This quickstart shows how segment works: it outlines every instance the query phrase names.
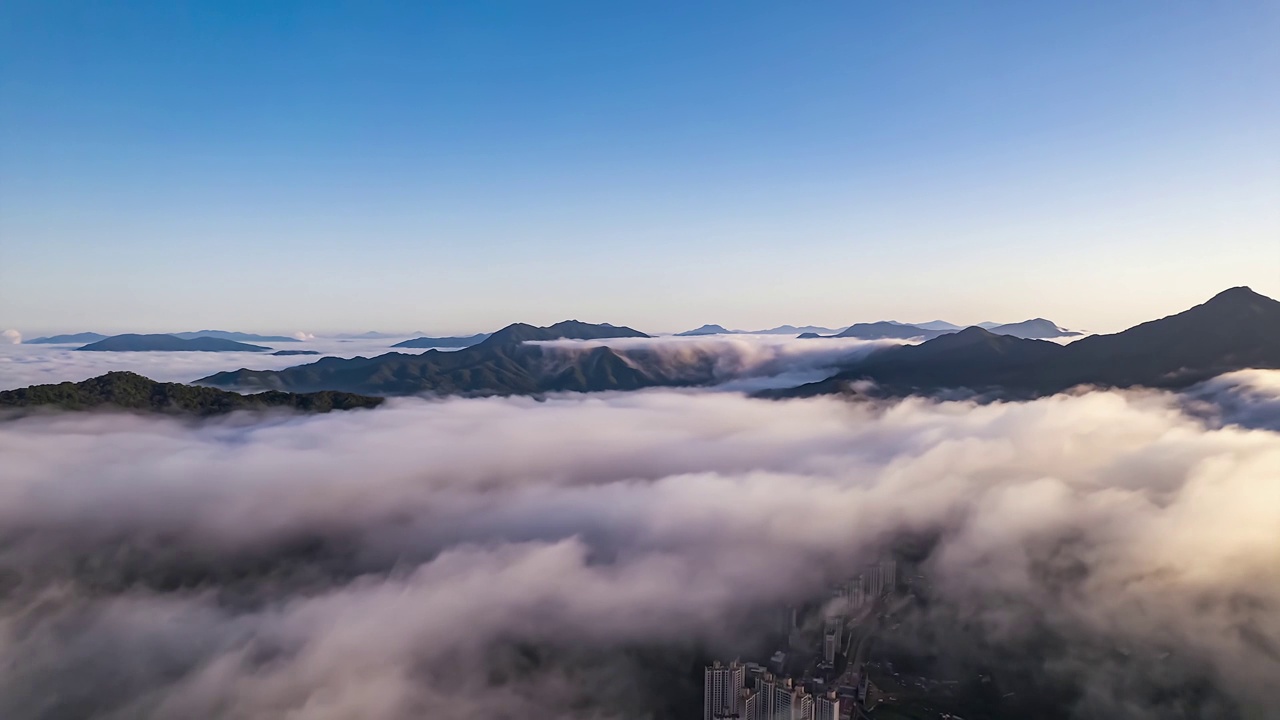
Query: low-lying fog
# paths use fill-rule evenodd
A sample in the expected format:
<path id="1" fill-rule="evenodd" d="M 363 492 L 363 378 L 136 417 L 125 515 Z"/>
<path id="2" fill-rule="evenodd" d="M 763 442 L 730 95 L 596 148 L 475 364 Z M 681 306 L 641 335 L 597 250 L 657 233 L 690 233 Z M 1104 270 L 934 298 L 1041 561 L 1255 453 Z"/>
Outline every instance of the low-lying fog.
<path id="1" fill-rule="evenodd" d="M 936 602 L 910 622 L 924 649 L 979 662 L 1012 662 L 1068 692 L 1064 718 L 1276 717 L 1280 684 L 1280 372 L 1247 371 L 1219 378 L 1190 392 L 1094 392 L 988 405 L 915 399 L 879 404 L 823 399 L 771 402 L 725 393 L 659 391 L 508 399 L 392 400 L 385 408 L 314 416 L 238 415 L 207 422 L 130 415 L 50 414 L 0 423 L 0 718 L 370 718 L 666 718 L 700 657 L 733 654 L 760 633 L 753 612 L 825 594 L 827 584 L 910 538 L 921 551 Z"/>

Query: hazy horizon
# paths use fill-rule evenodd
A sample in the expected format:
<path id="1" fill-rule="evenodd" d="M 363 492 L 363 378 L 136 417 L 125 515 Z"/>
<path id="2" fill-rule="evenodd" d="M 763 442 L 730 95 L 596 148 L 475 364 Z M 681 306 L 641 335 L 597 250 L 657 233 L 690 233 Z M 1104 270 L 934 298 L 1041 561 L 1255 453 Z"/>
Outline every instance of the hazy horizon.
<path id="1" fill-rule="evenodd" d="M 879 320 L 1017 321 L 1035 316 L 1102 333 L 1184 309 L 1236 284 L 1280 297 L 1280 8 L 1272 3 L 932 7 L 833 5 L 786 9 L 752 2 L 727 9 L 561 3 L 533 7 L 278 3 L 265 7 L 19 3 L 6 4 L 0 30 L 0 326 L 34 334 L 61 331 L 165 331 L 220 328 L 254 332 L 383 330 L 458 333 L 576 318 L 672 333 L 707 323 L 750 328 Z"/>
<path id="2" fill-rule="evenodd" d="M 135 325 L 115 325 L 104 328 L 71 326 L 54 329 L 36 330 L 12 329 L 19 332 L 23 341 L 45 336 L 85 332 L 99 332 L 103 334 L 144 333 L 175 333 L 211 330 L 242 332 L 254 334 L 291 336 L 299 333 L 334 338 L 370 332 L 384 334 L 388 338 L 410 338 L 423 334 L 436 337 L 468 335 L 491 332 L 514 323 L 522 323 L 544 326 L 567 320 L 627 326 L 654 335 L 671 335 L 695 329 L 708 324 L 720 325 L 731 331 L 758 331 L 786 325 L 801 327 L 810 325 L 838 329 L 856 323 L 890 320 L 906 324 L 923 323 L 940 320 L 952 322 L 961 327 L 973 326 L 985 322 L 1008 324 L 1039 318 L 1050 320 L 1067 329 L 1090 334 L 1101 334 L 1119 332 L 1141 323 L 1180 312 L 1210 299 L 1211 295 L 1181 307 L 1167 310 L 1124 326 L 1104 329 L 1084 327 L 1041 315 L 1030 315 L 1016 319 L 979 320 L 960 323 L 942 315 L 926 319 L 906 320 L 890 317 L 867 317 L 839 323 L 826 323 L 802 321 L 783 322 L 772 325 L 735 325 L 712 320 L 682 327 L 657 330 L 607 318 L 565 317 L 538 322 L 516 319 L 486 328 L 471 327 L 440 330 L 387 328 L 371 323 L 365 327 L 327 329 L 233 326 L 227 324 L 196 327 L 139 328 Z M 1269 297 L 1280 297 L 1280 293 L 1271 293 L 1252 287 L 1254 291 Z M 439 327 L 450 327 L 442 322 Z"/>

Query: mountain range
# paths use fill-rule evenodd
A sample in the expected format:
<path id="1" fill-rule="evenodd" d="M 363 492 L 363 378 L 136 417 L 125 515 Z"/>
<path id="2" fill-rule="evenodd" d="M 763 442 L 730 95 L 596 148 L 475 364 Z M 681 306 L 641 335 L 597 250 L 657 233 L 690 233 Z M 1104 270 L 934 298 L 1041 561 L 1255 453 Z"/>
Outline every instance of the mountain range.
<path id="1" fill-rule="evenodd" d="M 81 351 L 119 351 L 123 352 L 152 351 L 245 352 L 262 352 L 271 351 L 269 347 L 249 344 L 213 337 L 197 337 L 188 339 L 166 334 L 123 334 L 106 338 L 75 349 Z"/>
<path id="2" fill-rule="evenodd" d="M 202 330 L 193 332 L 171 333 L 174 337 L 188 340 L 205 337 L 222 339 L 240 342 L 264 342 L 268 343 L 291 342 L 301 342 L 296 338 L 287 336 L 271 335 L 261 335 L 250 333 L 214 330 Z"/>
<path id="3" fill-rule="evenodd" d="M 700 336 L 724 334 L 771 335 L 798 335 L 804 333 L 833 334 L 841 330 L 826 327 L 809 325 L 805 326 L 783 325 L 771 328 L 759 330 L 731 330 L 717 324 L 706 324 L 698 328 L 674 334 L 678 336 Z"/>
<path id="4" fill-rule="evenodd" d="M 796 388 L 765 393 L 769 397 L 794 397 L 846 391 L 860 381 L 870 381 L 884 394 L 901 395 L 952 390 L 1020 397 L 1050 394 L 1083 384 L 1111 387 L 1181 388 L 1223 372 L 1252 367 L 1280 368 L 1280 303 L 1244 288 L 1233 288 L 1190 310 L 1115 334 L 1086 337 L 1067 345 L 997 333 L 978 327 L 938 334 L 923 343 L 881 349 L 848 364 L 830 378 Z M 643 338 L 644 334 L 628 328 L 568 321 L 543 328 L 518 323 L 504 328 L 478 344 L 456 351 L 429 350 L 419 355 L 391 353 L 371 358 L 323 358 L 317 362 L 276 371 L 244 370 L 214 374 L 197 382 L 224 388 L 303 391 L 338 390 L 376 395 L 429 394 L 534 394 L 556 391 L 634 390 L 646 387 L 708 384 L 717 380 L 715 351 L 663 354 L 655 347 L 612 348 L 604 345 L 570 349 L 528 343 L 556 339 Z M 875 325 L 877 332 L 911 332 L 886 322 Z"/>
<path id="5" fill-rule="evenodd" d="M 949 390 L 1012 397 L 1034 397 L 1063 391 L 1076 386 L 1182 388 L 1225 372 L 1248 368 L 1280 368 L 1280 303 L 1241 286 L 1221 292 L 1208 301 L 1183 312 L 1136 326 L 1119 333 L 1086 337 L 1067 345 L 995 333 L 977 326 L 939 336 L 918 345 L 882 349 L 827 380 L 765 394 L 770 397 L 800 397 L 847 391 L 869 380 L 879 393 L 890 395 L 928 394 Z"/>
<path id="6" fill-rule="evenodd" d="M 963 327 L 944 321 L 936 320 L 923 323 L 905 323 L 893 321 L 882 321 L 853 324 L 841 330 L 812 326 L 801 327 L 786 325 L 767 330 L 753 331 L 730 330 L 716 324 L 708 324 L 692 330 L 681 332 L 676 336 L 699 336 L 723 334 L 795 334 L 804 339 L 830 337 L 868 339 L 929 339 L 947 333 L 959 331 Z M 1082 333 L 1067 330 L 1046 319 L 1037 318 L 1015 323 L 1002 324 L 992 323 L 979 324 L 994 333 L 1019 337 L 1045 339 L 1078 336 Z"/>
<path id="7" fill-rule="evenodd" d="M 202 330 L 190 332 L 168 333 L 170 336 L 187 340 L 204 337 L 215 338 L 240 342 L 300 342 L 297 338 L 287 336 L 265 335 L 229 331 L 211 330 Z M 39 337 L 24 342 L 28 344 L 84 344 L 97 342 L 113 336 L 106 335 L 94 332 L 82 332 L 78 333 Z"/>
<path id="8" fill-rule="evenodd" d="M 859 323 L 850 326 L 840 333 L 830 337 L 869 339 L 930 339 L 961 330 L 961 328 L 945 321 L 933 321 L 919 325 L 887 321 L 870 323 Z M 1080 336 L 1081 333 L 1067 330 L 1046 319 L 1035 318 L 1017 323 L 999 324 L 986 324 L 985 329 L 994 334 L 1030 339 L 1047 339 Z M 808 338 L 821 337 L 817 335 L 804 335 Z"/>
<path id="9" fill-rule="evenodd" d="M 44 337 L 39 337 L 24 341 L 25 344 L 82 344 L 94 342 L 105 339 L 109 336 L 93 332 L 82 332 L 80 333 L 56 335 Z"/>
<path id="10" fill-rule="evenodd" d="M 742 334 L 742 331 L 732 331 L 728 330 L 722 326 L 714 324 L 705 324 L 692 330 L 676 333 L 676 336 L 699 336 L 723 334 Z"/>
<path id="11" fill-rule="evenodd" d="M 391 345 L 391 347 L 414 348 L 465 348 L 479 343 L 490 337 L 490 333 L 482 333 L 464 337 L 418 337 Z"/>
<path id="12" fill-rule="evenodd" d="M 563 353 L 531 343 L 563 339 L 593 340 L 650 337 L 634 329 L 604 324 L 597 325 L 571 320 L 543 328 L 517 322 L 496 332 L 478 344 L 455 351 L 428 350 L 420 354 L 389 353 L 371 358 L 358 357 L 349 359 L 326 357 L 317 362 L 276 371 L 240 370 L 215 374 L 196 381 L 205 385 L 241 389 L 269 389 L 299 391 L 340 390 L 381 395 L 398 395 L 424 393 L 449 394 L 532 394 L 555 391 L 631 390 L 656 384 L 654 376 L 644 373 L 609 347 L 596 347 L 583 352 Z"/>
<path id="13" fill-rule="evenodd" d="M 131 372 L 112 372 L 82 382 L 38 385 L 20 389 L 0 392 L 0 408 L 29 409 L 46 407 L 67 410 L 86 410 L 104 408 L 207 416 L 242 410 L 259 410 L 282 408 L 306 412 L 318 412 L 377 407 L 384 399 L 339 392 L 323 392 L 300 394 L 273 391 L 247 395 L 210 388 L 174 383 L 161 383 Z"/>

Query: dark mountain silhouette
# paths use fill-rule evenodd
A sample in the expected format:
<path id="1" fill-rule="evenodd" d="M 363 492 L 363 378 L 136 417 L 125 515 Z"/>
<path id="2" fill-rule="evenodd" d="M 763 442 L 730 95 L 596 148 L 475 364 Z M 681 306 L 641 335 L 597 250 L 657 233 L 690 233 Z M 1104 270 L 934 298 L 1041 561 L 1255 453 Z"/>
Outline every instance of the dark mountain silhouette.
<path id="1" fill-rule="evenodd" d="M 1012 336 L 1027 339 L 1046 339 L 1064 337 L 1080 336 L 1082 333 L 1067 330 L 1044 318 L 1036 318 L 1020 322 L 997 325 L 987 328 L 993 333 Z"/>
<path id="2" fill-rule="evenodd" d="M 735 334 L 739 331 L 731 331 L 719 325 L 713 324 L 707 324 L 695 329 L 678 333 L 677 336 L 698 336 L 722 334 Z"/>
<path id="3" fill-rule="evenodd" d="M 289 342 L 300 342 L 297 338 L 285 336 L 271 335 L 261 335 L 240 332 L 213 330 L 202 330 L 192 332 L 170 333 L 175 337 L 187 340 L 204 337 L 216 338 L 240 342 L 266 342 L 270 343 Z"/>
<path id="4" fill-rule="evenodd" d="M 417 348 L 464 348 L 480 343 L 491 335 L 487 333 L 482 333 L 471 336 L 463 337 L 419 337 L 394 344 L 390 347 Z"/>
<path id="5" fill-rule="evenodd" d="M 840 392 L 855 381 L 872 380 L 883 394 L 893 395 L 929 394 L 948 388 L 963 388 L 977 392 L 1004 389 L 1012 377 L 1020 377 L 1063 348 L 1058 345 L 1042 340 L 1027 340 L 993 333 L 979 327 L 970 327 L 958 332 L 944 334 L 918 345 L 902 345 L 876 351 L 852 368 L 825 380 L 789 390 L 770 391 L 770 397 L 798 397 Z"/>
<path id="6" fill-rule="evenodd" d="M 212 352 L 262 352 L 271 351 L 269 347 L 247 344 L 224 339 L 205 337 L 186 339 L 164 334 L 123 334 L 112 336 L 76 349 L 82 351 L 189 351 Z"/>
<path id="7" fill-rule="evenodd" d="M 863 339 L 930 339 L 946 334 L 957 332 L 960 328 L 944 321 L 933 321 L 923 324 L 911 324 L 892 321 L 879 321 L 867 323 L 858 323 L 850 326 L 838 334 L 825 336 L 812 333 L 805 333 L 801 336 L 805 338 L 821 337 L 849 337 Z M 1038 339 L 1077 336 L 1082 333 L 1064 330 L 1050 321 L 1039 318 L 1018 323 L 1004 324 L 983 323 L 980 327 L 998 335 L 1007 335 L 1028 339 Z"/>
<path id="8" fill-rule="evenodd" d="M 657 373 L 643 373 L 610 348 L 600 347 L 582 351 L 543 347 L 529 342 L 563 339 L 600 339 L 649 337 L 631 328 L 566 321 L 545 328 L 519 323 L 507 326 L 476 345 L 456 351 L 428 350 L 420 354 L 389 353 L 371 358 L 323 358 L 317 362 L 276 371 L 242 370 L 218 373 L 197 382 L 220 387 L 306 391 L 330 389 L 384 395 L 428 393 L 445 394 L 533 394 L 550 391 L 586 391 L 613 389 L 631 389 L 670 382 Z"/>
<path id="9" fill-rule="evenodd" d="M 810 334 L 829 335 L 835 334 L 842 331 L 845 328 L 831 328 L 820 326 L 814 326 L 810 325 L 806 326 L 783 325 L 772 328 L 763 330 L 752 331 L 748 334 L 767 334 L 790 335 Z"/>
<path id="10" fill-rule="evenodd" d="M 771 335 L 833 335 L 839 332 L 844 328 L 836 329 L 811 325 L 805 326 L 783 325 L 771 328 L 759 330 L 732 330 L 716 324 L 708 324 L 695 329 L 675 334 L 679 336 L 694 336 L 722 334 Z"/>
<path id="11" fill-rule="evenodd" d="M 269 354 L 275 356 L 303 356 L 320 355 L 320 351 L 310 350 L 278 350 Z"/>
<path id="12" fill-rule="evenodd" d="M 1246 287 L 1236 287 L 1222 292 L 1202 304 L 1178 314 L 1141 324 L 1120 333 L 1085 337 L 1064 347 L 1060 367 L 1055 368 L 1059 385 L 1090 383 L 1113 386 L 1183 387 L 1222 373 L 1245 368 L 1280 368 L 1280 302 L 1257 293 Z"/>
<path id="13" fill-rule="evenodd" d="M 886 321 L 867 323 L 860 323 L 852 325 L 834 337 L 846 337 L 864 339 L 895 339 L 932 338 L 950 331 L 927 330 L 916 326 Z"/>
<path id="14" fill-rule="evenodd" d="M 631 338 L 646 338 L 650 336 L 628 327 L 608 324 L 592 324 L 574 320 L 568 320 L 545 327 L 538 327 L 523 323 L 516 323 L 509 325 L 494 333 L 479 345 L 490 347 L 515 343 L 564 339 L 593 340 L 598 339 Z"/>
<path id="15" fill-rule="evenodd" d="M 1280 303 L 1238 287 L 1185 312 L 1110 335 L 1088 337 L 1067 345 L 994 333 L 978 327 L 942 334 L 917 345 L 897 346 L 876 351 L 825 381 L 768 395 L 772 397 L 801 396 L 844 391 L 857 381 L 870 380 L 880 393 L 895 395 L 964 391 L 1002 397 L 1031 397 L 1059 392 L 1081 384 L 1115 387 L 1181 388 L 1227 371 L 1251 367 L 1280 368 Z M 301 391 L 338 390 L 368 394 L 535 394 L 552 391 L 628 390 L 654 386 L 698 385 L 715 382 L 719 357 L 712 351 L 691 352 L 674 357 L 653 347 L 568 347 L 530 343 L 538 340 L 646 337 L 632 329 L 570 321 L 545 328 L 522 324 L 509 325 L 477 345 L 455 351 L 430 350 L 418 355 L 391 353 L 372 358 L 322 358 L 318 362 L 277 371 L 242 370 L 205 377 L 200 383 L 224 387 Z M 883 322 L 883 332 L 913 332 L 912 328 Z"/>
<path id="16" fill-rule="evenodd" d="M 946 331 L 957 331 L 963 329 L 964 326 L 954 324 L 946 321 L 938 320 L 933 321 L 910 323 L 904 323 L 911 325 L 927 330 Z"/>
<path id="17" fill-rule="evenodd" d="M 0 392 L 0 408 L 56 408 L 66 410 L 115 409 L 182 414 L 213 415 L 240 410 L 259 410 L 282 408 L 311 412 L 375 407 L 383 402 L 383 398 L 369 397 L 339 392 L 323 392 L 304 394 L 273 392 L 245 395 L 210 388 L 173 383 L 161 383 L 131 372 L 112 372 L 82 382 L 39 385 L 8 391 Z"/>
<path id="18" fill-rule="evenodd" d="M 81 332 L 81 333 L 57 335 L 44 337 L 38 337 L 24 342 L 27 344 L 82 344 L 96 342 L 107 338 L 109 336 L 93 332 Z"/>
<path id="19" fill-rule="evenodd" d="M 772 397 L 797 397 L 844 391 L 857 381 L 871 380 L 882 393 L 897 395 L 957 389 L 1008 396 L 1026 397 L 1056 393 L 1076 386 L 1182 388 L 1225 372 L 1248 368 L 1280 368 L 1280 303 L 1243 287 L 1226 290 L 1203 304 L 1162 319 L 1144 323 L 1120 333 L 1087 337 L 1068 345 L 996 334 L 977 327 L 938 337 L 916 346 L 901 346 L 877 351 L 852 367 L 822 382 L 767 394 Z"/>

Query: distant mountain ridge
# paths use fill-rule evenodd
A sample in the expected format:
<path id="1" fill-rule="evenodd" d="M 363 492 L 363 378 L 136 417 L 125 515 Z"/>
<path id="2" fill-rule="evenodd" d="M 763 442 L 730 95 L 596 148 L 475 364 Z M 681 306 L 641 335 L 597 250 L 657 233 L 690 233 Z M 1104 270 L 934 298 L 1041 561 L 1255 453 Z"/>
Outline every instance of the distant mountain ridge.
<path id="1" fill-rule="evenodd" d="M 930 338 L 952 331 L 948 330 L 928 330 L 917 326 L 900 323 L 883 321 L 871 323 L 858 323 L 850 326 L 845 330 L 833 337 L 843 338 L 874 339 L 897 339 Z"/>
<path id="2" fill-rule="evenodd" d="M 939 331 L 943 330 L 948 331 L 957 331 L 963 329 L 964 326 L 954 324 L 946 321 L 938 320 L 915 323 L 901 323 L 915 326 L 922 329 Z"/>
<path id="3" fill-rule="evenodd" d="M 296 338 L 287 336 L 271 335 L 261 335 L 250 333 L 214 330 L 201 330 L 188 332 L 166 333 L 162 334 L 186 340 L 207 337 L 242 342 L 301 342 Z M 115 336 L 110 336 L 94 332 L 82 332 L 78 333 L 39 337 L 26 341 L 27 344 L 69 344 L 74 343 L 85 344 L 97 342 Z"/>
<path id="4" fill-rule="evenodd" d="M 831 334 L 840 332 L 845 328 L 832 328 L 821 326 L 808 325 L 804 326 L 784 325 L 764 330 L 754 331 L 751 334 L 797 334 L 808 333 Z"/>
<path id="5" fill-rule="evenodd" d="M 199 337 L 187 339 L 165 334 L 124 334 L 109 337 L 75 349 L 79 351 L 106 351 L 129 352 L 149 351 L 170 352 L 188 351 L 205 352 L 267 352 L 272 348 L 211 337 Z"/>
<path id="6" fill-rule="evenodd" d="M 732 331 L 728 330 L 722 326 L 715 324 L 706 324 L 692 330 L 676 333 L 676 336 L 700 336 L 722 334 L 740 334 L 739 331 Z"/>
<path id="7" fill-rule="evenodd" d="M 1182 388 L 1226 372 L 1248 368 L 1280 368 L 1280 303 L 1243 287 L 1229 289 L 1184 312 L 1142 324 L 1119 333 L 1086 337 L 1067 345 L 994 333 L 976 326 L 915 345 L 883 349 L 831 378 L 788 390 L 766 393 L 771 397 L 801 397 L 846 391 L 860 381 L 872 381 L 880 392 L 892 395 L 927 394 L 950 389 L 1023 397 L 1051 394 L 1076 386 Z"/>
<path id="8" fill-rule="evenodd" d="M 1081 336 L 1083 333 L 1067 330 L 1044 318 L 1035 318 L 1020 322 L 996 325 L 988 329 L 993 333 L 1012 336 L 1027 339 L 1050 339 L 1055 338 Z"/>
<path id="9" fill-rule="evenodd" d="M 1187 311 L 1115 334 L 1086 337 L 1066 345 L 970 327 L 957 332 L 932 331 L 937 334 L 919 344 L 888 347 L 846 364 L 844 370 L 823 381 L 783 391 L 770 391 L 769 397 L 804 396 L 845 391 L 860 381 L 870 381 L 884 394 L 901 395 L 952 390 L 1023 397 L 1055 393 L 1083 383 L 1109 387 L 1183 387 L 1224 372 L 1251 367 L 1280 368 L 1280 303 L 1243 288 L 1235 288 Z M 698 385 L 715 381 L 718 358 L 713 351 L 687 352 L 674 357 L 655 347 L 568 347 L 536 343 L 555 339 L 607 339 L 649 336 L 628 328 L 568 321 L 544 328 L 518 323 L 506 327 L 474 346 L 455 351 L 429 350 L 419 355 L 391 353 L 371 358 L 324 358 L 314 363 L 273 371 L 240 370 L 212 375 L 198 382 L 221 387 L 301 391 L 329 389 L 380 395 L 428 393 L 449 394 L 535 394 L 557 391 L 633 390 L 646 387 Z M 915 332 L 920 328 L 887 322 L 866 324 L 883 333 Z"/>
<path id="10" fill-rule="evenodd" d="M 391 347 L 416 348 L 462 348 L 469 347 L 483 341 L 489 337 L 490 333 L 480 333 L 475 335 L 462 337 L 419 337 L 393 344 Z"/>
<path id="11" fill-rule="evenodd" d="M 451 394 L 532 394 L 555 391 L 632 390 L 658 383 L 655 377 L 640 370 L 608 347 L 597 347 L 571 355 L 528 342 L 567 339 L 590 340 L 650 337 L 631 328 L 570 320 L 542 328 L 518 322 L 503 328 L 476 345 L 453 351 L 428 350 L 420 354 L 389 353 L 371 358 L 360 357 L 348 359 L 326 357 L 316 362 L 276 371 L 240 370 L 215 374 L 196 381 L 202 384 L 230 388 L 305 391 L 331 389 L 381 395 L 398 395 L 424 393 Z"/>
<path id="12" fill-rule="evenodd" d="M 840 331 L 840 329 L 809 325 L 805 326 L 783 325 L 771 328 L 759 330 L 731 330 L 717 324 L 707 324 L 695 329 L 674 334 L 678 336 L 696 336 L 722 334 L 771 335 L 797 335 L 805 333 L 813 333 L 832 334 Z"/>
<path id="13" fill-rule="evenodd" d="M 172 336 L 187 340 L 205 337 L 215 338 L 240 342 L 301 342 L 296 338 L 287 336 L 269 335 L 261 335 L 240 332 L 213 330 L 201 330 L 192 332 L 170 333 Z"/>
<path id="14" fill-rule="evenodd" d="M 207 416 L 227 413 L 238 410 L 290 409 L 305 412 L 318 412 L 377 407 L 384 399 L 339 392 L 321 392 L 305 394 L 270 392 L 248 395 L 176 383 L 161 383 L 131 372 L 112 372 L 82 382 L 38 385 L 20 389 L 0 392 L 0 409 L 21 409 L 52 408 L 77 411 L 104 408 Z"/>
<path id="15" fill-rule="evenodd" d="M 807 339 L 826 337 L 873 339 L 930 339 L 961 330 L 960 326 L 938 320 L 920 324 L 913 324 L 894 321 L 883 321 L 853 324 L 840 333 L 833 335 L 822 335 L 814 333 L 805 333 L 801 337 Z M 995 334 L 1012 336 L 1028 339 L 1046 339 L 1079 336 L 1083 333 L 1066 330 L 1043 318 L 1037 318 L 1017 323 L 1001 324 L 986 323 L 980 326 Z"/>
<path id="16" fill-rule="evenodd" d="M 39 337 L 25 341 L 25 344 L 82 344 L 96 342 L 105 339 L 109 336 L 93 332 L 83 332 L 79 333 Z"/>

